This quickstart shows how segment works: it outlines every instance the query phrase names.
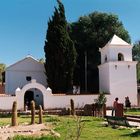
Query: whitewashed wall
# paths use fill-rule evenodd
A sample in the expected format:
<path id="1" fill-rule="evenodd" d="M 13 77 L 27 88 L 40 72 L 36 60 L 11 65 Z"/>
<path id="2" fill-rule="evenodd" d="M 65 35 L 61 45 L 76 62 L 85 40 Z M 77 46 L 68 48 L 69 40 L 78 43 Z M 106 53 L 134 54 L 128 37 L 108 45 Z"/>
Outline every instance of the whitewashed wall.
<path id="1" fill-rule="evenodd" d="M 0 110 L 11 110 L 12 108 L 13 102 L 17 100 L 16 97 L 17 96 L 0 96 Z"/>
<path id="2" fill-rule="evenodd" d="M 32 80 L 31 83 L 26 84 L 22 89 L 18 88 L 16 90 L 15 96 L 0 96 L 0 110 L 7 110 L 12 109 L 12 105 L 14 101 L 17 101 L 17 104 L 18 110 L 24 110 L 24 96 L 26 91 L 31 89 L 36 88 L 42 92 L 40 94 L 44 95 L 43 96 L 43 105 L 44 109 L 61 108 L 66 108 L 70 107 L 70 99 L 73 99 L 75 103 L 75 107 L 84 107 L 85 104 L 90 104 L 95 103 L 95 99 L 99 98 L 98 97 L 98 95 L 63 95 L 52 94 L 52 92 L 50 88 L 47 88 L 47 89 L 41 84 L 36 82 L 36 80 Z M 124 79 L 124 83 L 120 83 L 117 81 L 115 81 L 115 77 L 108 80 L 112 80 L 112 88 L 110 88 L 110 91 L 111 95 L 107 95 L 107 106 L 112 106 L 115 97 L 118 97 L 120 102 L 120 103 L 124 103 L 124 100 L 126 96 L 129 96 L 132 105 L 136 105 L 137 103 L 137 99 L 136 84 L 134 79 L 131 81 L 131 74 L 129 74 L 130 77 L 127 78 L 128 73 L 120 75 L 115 74 L 116 76 L 116 78 L 122 78 L 123 81 Z M 135 70 L 133 66 L 132 69 L 130 71 L 132 70 L 133 71 Z M 113 69 L 111 73 L 115 73 Z M 115 66 L 113 65 L 112 65 L 113 67 Z M 126 84 L 126 85 L 124 84 L 125 82 Z"/>
<path id="3" fill-rule="evenodd" d="M 125 102 L 125 97 L 127 96 L 129 97 L 132 104 L 133 105 L 137 105 L 137 87 L 136 70 L 136 63 L 138 62 L 132 62 L 134 61 L 129 62 L 125 61 L 117 61 L 115 62 L 111 62 L 103 64 L 99 66 L 99 73 L 100 87 L 100 91 L 103 91 L 111 94 L 108 98 L 109 101 L 110 99 L 113 103 L 113 100 L 117 97 L 118 97 L 120 102 L 123 103 Z"/>
<path id="4" fill-rule="evenodd" d="M 79 107 L 84 107 L 85 104 L 91 104 L 95 103 L 95 99 L 97 99 L 98 95 L 57 95 L 49 94 L 51 95 L 47 96 L 47 99 L 45 105 L 47 108 L 63 108 L 67 107 L 66 108 L 70 107 L 70 99 L 73 99 L 75 104 L 75 107 L 81 108 Z"/>
<path id="5" fill-rule="evenodd" d="M 124 102 L 125 101 L 125 97 L 127 96 L 129 97 L 132 104 L 133 105 L 137 105 L 137 87 L 136 70 L 136 63 L 138 62 L 126 62 L 122 61 L 120 62 L 115 62 L 110 63 L 110 92 L 112 96 L 110 97 L 114 98 L 116 95 L 120 100 L 120 102 Z M 114 65 L 117 65 L 117 67 L 116 69 Z"/>
<path id="6" fill-rule="evenodd" d="M 46 78 L 45 73 L 40 71 L 41 72 L 33 71 L 7 71 L 6 73 L 6 77 L 9 77 L 7 78 L 6 87 L 6 93 L 10 94 L 14 94 L 15 91 L 17 87 L 18 87 L 22 88 L 23 86 L 29 83 L 26 79 L 26 76 L 30 76 L 34 79 L 38 79 L 36 80 L 45 86 L 46 86 Z"/>
<path id="7" fill-rule="evenodd" d="M 112 46 L 107 46 L 103 48 L 100 50 L 101 54 L 101 64 L 105 63 L 105 58 L 107 55 L 107 62 L 114 61 L 118 61 L 118 54 L 121 53 L 122 53 L 124 57 L 124 61 L 132 61 L 132 46 L 131 45 L 129 46 L 120 46 L 122 45 L 116 46 L 118 45 L 114 46 L 116 45 L 110 45 Z"/>
<path id="8" fill-rule="evenodd" d="M 90 104 L 95 103 L 95 99 L 99 98 L 98 97 L 98 95 L 56 95 L 52 94 L 51 90 L 47 90 L 45 96 L 43 93 L 43 97 L 44 109 L 62 108 L 66 108 L 70 107 L 70 99 L 73 99 L 75 104 L 75 107 L 84 107 L 85 104 Z M 24 95 L 21 95 L 19 91 L 17 91 L 16 96 L 2 97 L 0 95 L 0 110 L 11 110 L 14 101 L 17 101 L 17 104 L 18 110 L 24 110 Z M 107 95 L 107 106 L 112 106 L 115 96 L 113 95 Z M 124 103 L 124 100 L 123 102 L 120 103 Z"/>
<path id="9" fill-rule="evenodd" d="M 6 81 L 5 92 L 8 94 L 15 94 L 15 91 L 17 87 L 20 87 L 21 88 L 28 83 L 31 83 L 26 80 L 27 75 L 28 76 L 31 76 L 32 79 L 35 79 L 40 83 L 45 86 L 47 86 L 45 71 L 43 64 L 40 63 L 36 60 L 31 57 L 28 57 L 10 66 L 6 69 Z"/>
<path id="10" fill-rule="evenodd" d="M 121 53 L 122 53 L 124 57 L 124 61 L 132 61 L 132 46 L 123 46 L 119 45 L 121 46 L 117 46 L 113 45 L 115 46 L 110 46 L 109 49 L 109 61 L 117 61 L 118 59 L 118 54 Z"/>
<path id="11" fill-rule="evenodd" d="M 110 82 L 109 67 L 109 63 L 105 63 L 103 64 L 98 66 L 99 70 L 99 86 L 100 92 L 103 92 L 110 93 Z"/>

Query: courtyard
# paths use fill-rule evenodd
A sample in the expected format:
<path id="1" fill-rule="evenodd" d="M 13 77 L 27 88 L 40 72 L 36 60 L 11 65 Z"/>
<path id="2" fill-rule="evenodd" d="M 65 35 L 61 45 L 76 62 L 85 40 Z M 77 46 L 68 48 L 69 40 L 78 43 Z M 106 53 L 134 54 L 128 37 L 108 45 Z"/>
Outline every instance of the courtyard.
<path id="1" fill-rule="evenodd" d="M 2 140 L 6 140 L 4 138 L 12 137 L 14 136 L 13 140 L 65 140 L 93 140 L 95 139 L 100 140 L 104 139 L 105 140 L 134 140 L 138 140 L 140 137 L 140 127 L 136 128 L 133 128 L 119 127 L 115 129 L 109 126 L 107 128 L 104 124 L 105 120 L 104 118 L 100 118 L 88 116 L 66 116 L 50 115 L 44 114 L 43 117 L 43 124 L 38 124 L 38 117 L 36 114 L 35 120 L 36 124 L 34 125 L 30 125 L 30 120 L 31 116 L 29 115 L 19 115 L 18 120 L 19 126 L 13 127 L 10 126 L 11 119 L 11 115 L 6 114 L 8 115 L 1 114 L 0 125 L 0 137 Z M 140 115 L 139 111 L 132 111 L 134 110 L 126 112 L 128 114 L 132 113 L 137 112 L 138 115 Z"/>

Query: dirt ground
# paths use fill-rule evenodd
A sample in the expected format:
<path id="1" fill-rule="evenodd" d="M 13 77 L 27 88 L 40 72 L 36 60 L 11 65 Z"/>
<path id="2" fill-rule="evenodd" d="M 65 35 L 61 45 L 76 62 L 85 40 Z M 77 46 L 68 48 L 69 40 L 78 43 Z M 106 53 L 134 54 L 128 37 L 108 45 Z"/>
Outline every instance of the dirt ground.
<path id="1" fill-rule="evenodd" d="M 32 125 L 24 124 L 25 125 L 15 126 L 14 127 L 8 126 L 0 127 L 0 140 L 10 140 L 8 139 L 16 135 L 24 135 L 29 136 L 27 135 L 34 136 L 38 136 L 47 135 L 49 134 L 54 135 L 58 137 L 60 137 L 60 134 L 59 134 L 52 130 L 51 126 L 48 126 L 44 124 L 36 124 Z"/>

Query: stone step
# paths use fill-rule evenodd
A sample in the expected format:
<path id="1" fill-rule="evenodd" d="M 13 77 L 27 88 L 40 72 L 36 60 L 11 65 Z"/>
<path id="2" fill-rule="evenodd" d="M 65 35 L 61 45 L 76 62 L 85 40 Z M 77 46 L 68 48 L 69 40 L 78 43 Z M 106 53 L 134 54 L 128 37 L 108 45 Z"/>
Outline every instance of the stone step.
<path id="1" fill-rule="evenodd" d="M 127 120 L 130 121 L 135 122 L 139 122 L 140 124 L 140 119 L 139 118 L 127 117 Z"/>
<path id="2" fill-rule="evenodd" d="M 124 115 L 125 117 L 138 118 L 140 119 L 140 115 Z"/>

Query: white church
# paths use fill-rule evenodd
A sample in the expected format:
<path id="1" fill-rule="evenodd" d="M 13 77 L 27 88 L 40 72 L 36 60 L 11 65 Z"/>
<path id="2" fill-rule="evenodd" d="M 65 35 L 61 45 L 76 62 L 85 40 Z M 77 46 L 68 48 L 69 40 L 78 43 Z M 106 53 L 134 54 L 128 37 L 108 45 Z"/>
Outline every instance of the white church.
<path id="1" fill-rule="evenodd" d="M 81 107 L 87 104 L 92 104 L 98 96 L 98 94 L 85 95 L 81 94 L 76 95 L 74 94 L 70 95 L 60 94 L 53 94 L 51 90 L 47 85 L 45 72 L 44 65 L 37 60 L 31 56 L 27 56 L 27 57 L 23 59 L 8 67 L 7 68 L 5 74 L 6 78 L 5 83 L 6 83 L 5 88 L 5 94 L 0 96 L 0 110 L 7 110 L 12 108 L 13 101 L 17 101 L 19 111 L 20 110 L 24 110 L 24 106 L 28 104 L 31 100 L 35 100 L 36 105 L 42 105 L 44 109 L 57 108 L 68 108 L 70 105 L 70 99 L 73 99 L 77 107 Z M 112 103 L 117 96 L 120 103 L 124 103 L 126 96 L 130 97 L 131 105 L 137 106 L 137 89 L 136 68 L 136 64 L 138 63 L 132 60 L 132 46 L 117 36 L 115 34 L 112 39 L 100 50 L 101 54 L 101 64 L 98 66 L 99 70 L 99 78 L 100 92 L 109 93 L 106 95 L 107 99 L 107 106 L 112 106 Z"/>

